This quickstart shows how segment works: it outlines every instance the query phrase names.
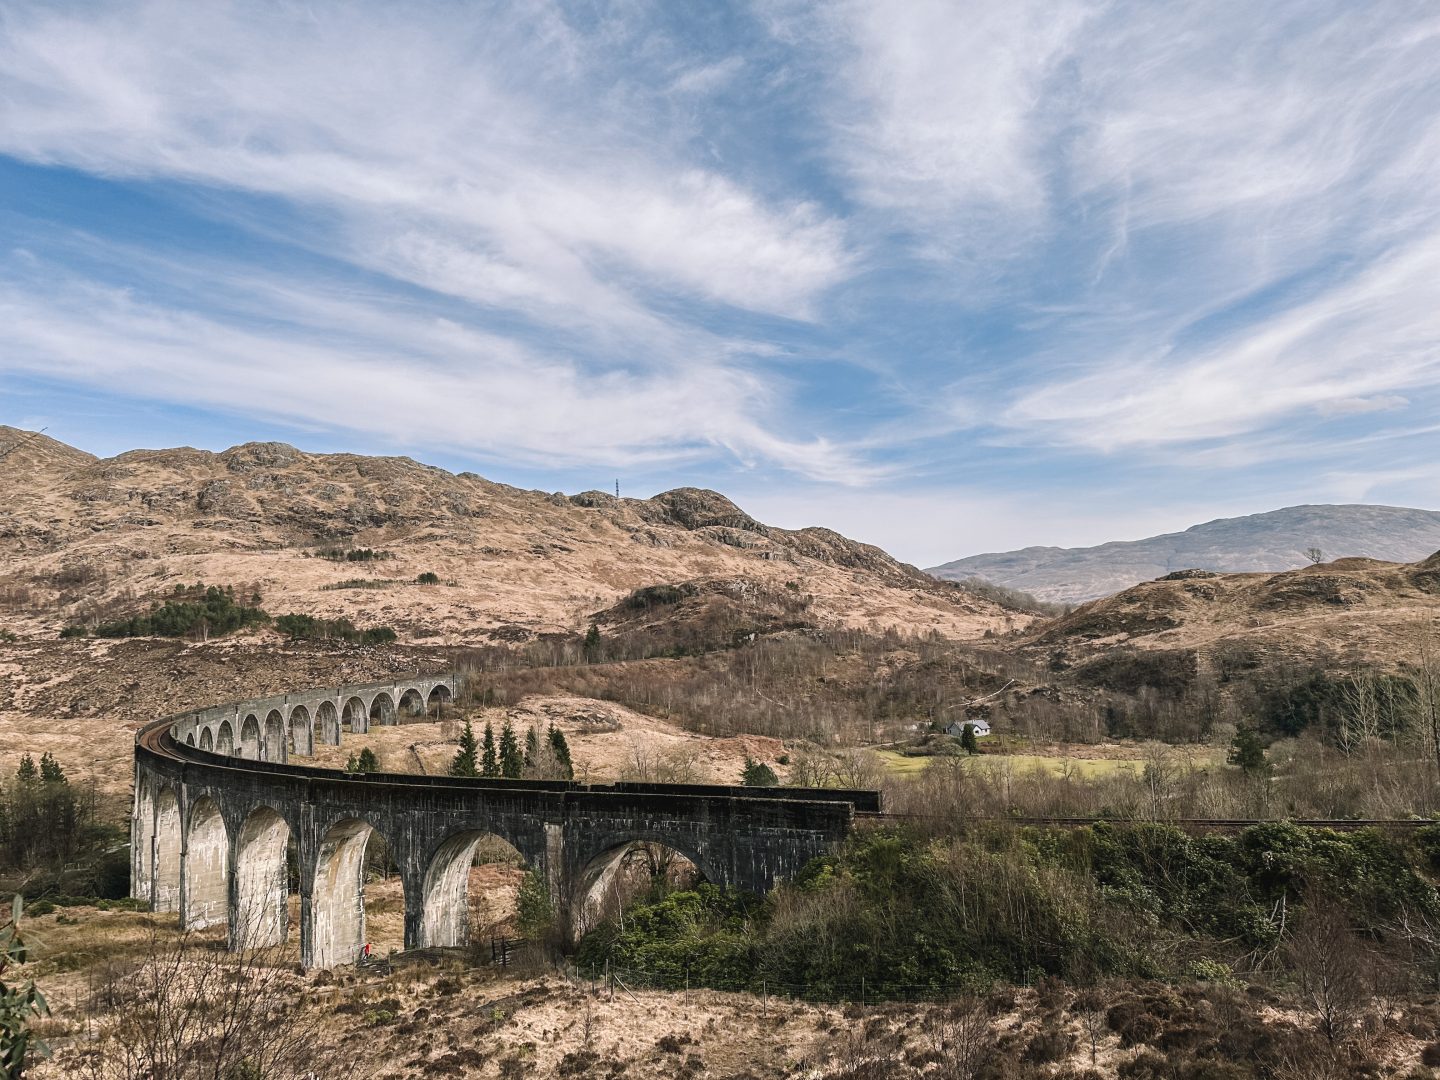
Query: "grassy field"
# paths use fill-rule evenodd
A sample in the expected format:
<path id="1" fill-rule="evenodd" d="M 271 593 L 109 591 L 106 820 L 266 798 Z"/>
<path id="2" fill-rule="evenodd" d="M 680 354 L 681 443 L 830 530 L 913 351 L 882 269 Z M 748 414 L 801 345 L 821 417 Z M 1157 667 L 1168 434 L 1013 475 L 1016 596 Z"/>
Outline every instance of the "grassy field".
<path id="1" fill-rule="evenodd" d="M 1098 777 L 1127 771 L 1139 774 L 1144 768 L 1146 758 L 1106 757 L 1085 756 L 1086 747 L 1077 747 L 1074 753 L 1049 754 L 1009 753 L 986 754 L 960 759 L 971 768 L 994 768 L 1009 767 L 1021 771 L 1041 770 L 1059 775 L 1068 767 L 1074 775 L 1084 778 Z M 915 773 L 927 767 L 936 758 L 925 756 L 907 756 L 892 750 L 882 750 L 877 752 L 891 772 L 903 774 Z M 1225 763 L 1225 751 L 1217 748 L 1171 748 L 1177 760 L 1187 759 L 1196 767 L 1217 767 Z"/>

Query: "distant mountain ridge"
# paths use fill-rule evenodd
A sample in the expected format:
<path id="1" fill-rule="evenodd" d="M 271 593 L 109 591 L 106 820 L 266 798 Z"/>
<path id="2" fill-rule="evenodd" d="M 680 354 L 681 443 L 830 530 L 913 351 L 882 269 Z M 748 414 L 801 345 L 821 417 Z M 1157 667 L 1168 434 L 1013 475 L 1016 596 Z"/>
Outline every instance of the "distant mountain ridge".
<path id="1" fill-rule="evenodd" d="M 1015 551 L 975 555 L 927 569 L 937 578 L 960 581 L 976 577 L 1050 601 L 1074 603 L 1105 596 L 1176 571 L 1192 568 L 1222 572 L 1280 572 L 1309 564 L 1307 549 L 1320 548 L 1325 560 L 1358 556 L 1405 564 L 1423 559 L 1440 550 L 1440 511 L 1362 504 L 1314 504 L 1296 506 L 1254 515 L 1213 520 L 1185 530 L 1134 541 L 1116 541 L 1088 548 L 1029 547 Z"/>

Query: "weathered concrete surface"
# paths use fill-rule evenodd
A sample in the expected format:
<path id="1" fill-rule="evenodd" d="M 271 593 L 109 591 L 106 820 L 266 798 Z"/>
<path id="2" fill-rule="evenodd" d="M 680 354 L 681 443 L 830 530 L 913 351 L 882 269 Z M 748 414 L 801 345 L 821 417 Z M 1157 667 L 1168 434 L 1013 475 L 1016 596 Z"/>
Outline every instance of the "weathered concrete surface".
<path id="1" fill-rule="evenodd" d="M 374 831 L 383 836 L 399 869 L 405 895 L 405 947 L 464 943 L 467 873 L 476 842 L 489 833 L 510 843 L 547 882 L 560 919 L 571 919 L 627 846 L 642 840 L 663 844 L 687 856 L 710 882 L 765 892 L 846 836 L 856 811 L 879 810 L 875 792 L 621 784 L 598 786 L 558 781 L 484 780 L 386 774 L 354 775 L 284 763 L 316 742 L 338 738 L 340 727 L 387 721 L 453 698 L 456 682 L 449 676 L 310 692 L 188 714 L 148 726 L 137 739 L 133 894 L 166 911 L 180 911 L 189 926 L 227 918 L 232 949 L 278 943 L 286 936 L 286 845 L 293 837 L 298 855 L 302 961 L 308 968 L 353 963 L 365 938 L 363 871 L 365 845 Z M 244 730 L 254 716 L 258 738 L 233 742 L 234 756 L 218 753 L 232 729 Z"/>

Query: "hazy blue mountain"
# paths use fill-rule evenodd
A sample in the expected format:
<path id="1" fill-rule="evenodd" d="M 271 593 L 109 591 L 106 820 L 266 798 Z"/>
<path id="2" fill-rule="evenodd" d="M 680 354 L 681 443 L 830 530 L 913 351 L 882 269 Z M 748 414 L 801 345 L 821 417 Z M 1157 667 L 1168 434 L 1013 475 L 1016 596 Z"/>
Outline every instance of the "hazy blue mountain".
<path id="1" fill-rule="evenodd" d="M 1030 547 L 1015 551 L 975 555 L 933 567 L 926 572 L 943 579 L 960 580 L 977 577 L 1051 601 L 1077 602 L 1104 596 L 1175 571 L 1193 568 L 1227 572 L 1282 571 L 1310 563 L 1306 549 L 1320 548 L 1326 561 L 1355 555 L 1397 562 L 1414 562 L 1440 550 L 1440 511 L 1372 505 L 1302 505 L 1249 516 L 1213 520 L 1186 530 L 1135 541 L 1118 541 L 1087 548 Z"/>

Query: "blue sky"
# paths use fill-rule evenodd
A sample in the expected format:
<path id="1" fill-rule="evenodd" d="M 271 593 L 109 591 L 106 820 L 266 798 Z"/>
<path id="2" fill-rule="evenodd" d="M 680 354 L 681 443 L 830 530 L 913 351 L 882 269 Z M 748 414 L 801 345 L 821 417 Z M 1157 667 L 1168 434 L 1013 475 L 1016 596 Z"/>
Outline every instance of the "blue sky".
<path id="1" fill-rule="evenodd" d="M 0 2 L 0 421 L 38 428 L 94 452 L 280 438 L 307 449 L 403 454 L 522 486 L 646 495 L 683 483 L 717 488 L 773 524 L 831 526 L 924 565 L 985 550 L 1127 538 L 1299 502 L 1365 501 L 1440 508 L 1440 9 L 1411 3 L 930 2 L 582 3 Z"/>

